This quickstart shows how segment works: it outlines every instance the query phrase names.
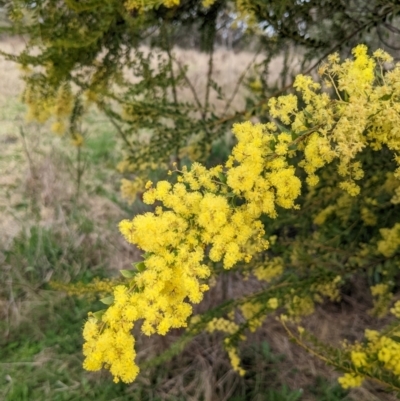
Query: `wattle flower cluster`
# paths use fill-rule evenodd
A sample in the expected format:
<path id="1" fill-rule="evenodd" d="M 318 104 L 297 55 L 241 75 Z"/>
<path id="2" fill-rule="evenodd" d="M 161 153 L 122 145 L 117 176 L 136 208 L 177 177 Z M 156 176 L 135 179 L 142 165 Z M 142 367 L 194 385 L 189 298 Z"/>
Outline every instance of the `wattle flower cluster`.
<path id="1" fill-rule="evenodd" d="M 357 372 L 348 373 L 338 379 L 343 388 L 359 387 L 365 377 L 374 377 L 374 373 L 379 369 L 386 373 L 392 374 L 398 378 L 400 375 L 400 345 L 398 340 L 400 332 L 398 326 L 390 329 L 388 333 L 383 334 L 373 330 L 365 330 L 365 343 L 359 343 L 349 346 L 351 350 L 350 353 L 351 361 Z"/>
<path id="2" fill-rule="evenodd" d="M 299 109 L 297 96 L 290 95 L 270 100 L 270 114 L 283 123 L 254 124 L 249 122 L 234 125 L 232 131 L 238 141 L 226 164 L 209 169 L 198 163 L 175 173 L 179 174 L 175 184 L 162 180 L 155 185 L 148 181 L 143 198 L 144 202 L 154 206 L 154 211 L 121 222 L 119 228 L 126 240 L 143 251 L 143 260 L 131 271 L 125 271 L 126 284 L 115 286 L 113 298 L 106 300 L 110 307 L 101 315 L 91 315 L 85 325 L 84 366 L 89 370 L 109 369 L 116 381 L 132 382 L 139 371 L 134 362 L 134 340 L 130 332 L 136 322 L 142 321 L 141 331 L 147 335 L 155 333 L 163 335 L 174 328 L 185 327 L 192 312 L 192 304 L 199 303 L 208 289 L 207 279 L 216 264 L 228 270 L 240 263 L 249 263 L 255 254 L 266 250 L 269 246 L 261 219 L 263 215 L 272 219 L 277 216 L 279 208 L 298 209 L 296 201 L 301 192 L 301 182 L 291 161 L 294 156 L 302 158 L 298 165 L 306 172 L 308 186 L 315 186 L 319 180 L 316 172 L 327 164 L 335 162 L 339 174 L 343 179 L 339 186 L 347 192 L 334 206 L 325 209 L 315 217 L 315 224 L 323 224 L 332 212 L 339 216 L 351 196 L 356 196 L 361 188 L 355 183 L 363 177 L 362 165 L 356 158 L 366 146 L 376 149 L 385 146 L 394 153 L 400 151 L 400 65 L 379 80 L 375 76 L 376 65 L 390 60 L 390 56 L 380 51 L 369 57 L 365 46 L 361 45 L 352 50 L 356 60 L 347 60 L 340 65 L 337 55 L 330 56 L 329 61 L 320 71 L 337 93 L 338 99 L 333 100 L 309 77 L 298 75 L 294 85 L 306 107 Z M 246 320 L 253 320 L 249 330 L 256 329 L 263 321 L 258 311 L 273 311 L 279 306 L 285 307 L 291 320 L 312 313 L 316 302 L 325 297 L 335 300 L 338 296 L 339 275 L 333 281 L 318 283 L 310 287 L 310 294 L 281 294 L 279 299 L 274 296 L 267 301 L 267 308 L 257 303 L 244 304 L 241 312 Z M 258 280 L 270 281 L 283 274 L 285 269 L 283 259 L 277 256 L 253 271 Z M 398 223 L 394 228 L 381 231 L 385 241 L 378 244 L 379 251 L 388 257 L 398 249 Z M 343 386 L 348 387 L 361 384 L 362 376 L 350 374 L 342 378 Z M 242 373 L 236 351 L 226 337 L 226 345 L 235 368 Z M 391 355 L 400 355 L 398 348 L 388 343 L 382 344 L 384 349 L 390 349 Z M 366 209 L 362 218 L 372 226 L 373 219 Z M 363 362 L 359 354 L 354 354 L 355 365 Z M 340 98 L 340 93 L 346 93 L 346 99 Z M 232 323 L 226 331 L 237 327 Z M 395 160 L 400 164 L 400 156 L 395 156 Z"/>
<path id="3" fill-rule="evenodd" d="M 143 320 L 142 331 L 148 335 L 156 333 L 163 335 L 173 328 L 186 327 L 188 318 L 192 312 L 191 303 L 199 303 L 208 287 L 204 280 L 211 274 L 205 259 L 215 263 L 221 262 L 226 270 L 241 262 L 249 262 L 253 255 L 268 248 L 268 242 L 264 237 L 263 225 L 259 219 L 262 213 L 276 217 L 275 204 L 288 208 L 295 206 L 294 201 L 300 193 L 300 180 L 294 175 L 294 171 L 283 158 L 275 159 L 267 142 L 275 138 L 264 125 L 246 123 L 235 125 L 233 131 L 239 140 L 227 165 L 228 173 L 224 175 L 222 165 L 209 170 L 197 163 L 193 164 L 190 170 L 184 168 L 174 185 L 166 181 L 158 182 L 154 188 L 150 181 L 142 199 L 149 204 L 159 203 L 154 212 L 136 216 L 133 220 L 123 220 L 119 226 L 121 232 L 129 243 L 134 244 L 145 252 L 145 260 L 138 265 L 138 271 L 132 272 L 128 285 L 115 287 L 113 303 L 96 322 L 95 317 L 90 317 L 85 327 L 85 369 L 98 371 L 102 366 L 109 369 L 117 381 L 131 382 L 139 371 L 130 352 L 124 353 L 119 351 L 117 338 L 125 338 L 137 320 Z M 241 205 L 236 204 L 235 197 L 241 198 Z M 123 375 L 121 366 L 126 367 Z M 108 342 L 110 347 L 103 346 Z"/>

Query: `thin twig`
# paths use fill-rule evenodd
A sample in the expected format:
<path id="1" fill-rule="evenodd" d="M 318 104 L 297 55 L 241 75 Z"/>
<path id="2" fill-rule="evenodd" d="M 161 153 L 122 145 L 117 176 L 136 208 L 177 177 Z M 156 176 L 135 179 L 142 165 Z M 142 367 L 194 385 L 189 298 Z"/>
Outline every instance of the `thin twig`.
<path id="1" fill-rule="evenodd" d="M 234 89 L 229 100 L 227 102 L 223 111 L 222 116 L 223 117 L 225 116 L 238 92 L 239 89 L 247 73 L 250 69 L 253 64 L 260 53 L 262 49 L 259 46 L 259 48 L 252 59 L 247 66 L 243 71 L 241 75 L 237 81 Z"/>
<path id="2" fill-rule="evenodd" d="M 116 128 L 119 134 L 123 140 L 131 150 L 133 150 L 132 145 L 129 141 L 127 137 L 120 126 L 119 126 L 111 115 L 111 113 L 105 108 L 103 108 L 104 113 L 105 112 L 113 126 Z"/>
<path id="3" fill-rule="evenodd" d="M 37 175 L 36 168 L 32 159 L 26 142 L 25 133 L 22 127 L 20 127 L 20 132 L 22 139 L 23 147 L 28 160 L 28 163 L 33 177 L 37 179 Z"/>
<path id="4" fill-rule="evenodd" d="M 78 202 L 80 192 L 81 182 L 82 177 L 84 170 L 82 166 L 81 165 L 82 160 L 81 159 L 81 146 L 77 146 L 77 180 L 76 195 L 76 199 Z"/>
<path id="5" fill-rule="evenodd" d="M 173 69 L 173 57 L 171 53 L 171 45 L 169 39 L 169 33 L 165 25 L 163 25 L 163 29 L 165 37 L 166 50 L 168 57 L 168 63 L 170 71 L 170 76 L 172 84 L 172 91 L 174 103 L 175 107 L 178 107 L 178 100 L 176 86 L 176 80 Z M 177 145 L 175 152 L 175 162 L 176 162 L 179 167 L 180 165 L 180 158 L 179 154 L 180 148 L 179 146 L 180 142 L 180 138 L 178 138 Z M 179 136 L 179 129 L 178 131 L 177 130 Z"/>
<path id="6" fill-rule="evenodd" d="M 177 98 L 176 81 L 173 69 L 173 62 L 172 64 L 173 58 L 171 52 L 171 48 L 169 39 L 169 35 L 167 30 L 163 24 L 163 29 L 165 38 L 166 50 L 168 57 L 168 64 L 170 71 L 170 75 L 172 83 L 172 90 L 173 98 L 175 106 L 178 104 Z"/>
<path id="7" fill-rule="evenodd" d="M 400 29 L 397 28 L 390 24 L 385 22 L 383 25 L 389 30 L 393 33 L 400 34 Z"/>
<path id="8" fill-rule="evenodd" d="M 213 65 L 214 47 L 214 43 L 213 41 L 212 47 L 210 51 L 208 65 L 207 80 L 205 98 L 204 107 L 202 115 L 202 119 L 205 120 L 207 113 L 209 105 L 209 99 L 211 83 L 213 70 Z"/>
<path id="9" fill-rule="evenodd" d="M 395 50 L 400 50 L 400 46 L 395 46 L 391 44 L 390 44 L 383 38 L 383 34 L 381 31 L 382 28 L 379 24 L 376 28 L 376 31 L 378 35 L 379 40 L 387 47 L 391 49 L 392 50 L 397 51 Z"/>
<path id="10" fill-rule="evenodd" d="M 194 99 L 196 104 L 200 110 L 203 108 L 203 107 L 200 101 L 194 86 L 187 75 L 184 68 L 181 63 L 178 59 L 174 58 L 174 60 L 178 67 L 184 79 L 192 93 Z"/>
<path id="11" fill-rule="evenodd" d="M 341 371 L 345 371 L 346 373 L 359 374 L 376 383 L 384 387 L 387 386 L 393 391 L 400 392 L 400 388 L 390 383 L 385 382 L 375 377 L 368 373 L 357 373 L 353 368 L 348 368 L 322 355 L 313 349 L 308 346 L 303 342 L 290 330 L 282 319 L 278 321 L 280 321 L 287 334 L 295 343 L 306 351 L 310 354 L 321 360 L 325 363 L 334 367 Z"/>

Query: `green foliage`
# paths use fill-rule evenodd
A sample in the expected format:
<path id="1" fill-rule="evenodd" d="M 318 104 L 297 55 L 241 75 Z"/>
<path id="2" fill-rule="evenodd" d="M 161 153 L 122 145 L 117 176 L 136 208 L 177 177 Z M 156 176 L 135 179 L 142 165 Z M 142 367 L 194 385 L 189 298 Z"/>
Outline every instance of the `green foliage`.
<path id="1" fill-rule="evenodd" d="M 21 233 L 15 240 L 12 248 L 4 251 L 5 255 L 5 263 L 15 266 L 19 266 L 18 277 L 18 281 L 22 291 L 25 285 L 35 291 L 46 287 L 50 279 L 54 280 L 67 281 L 70 279 L 82 278 L 89 272 L 93 265 L 96 266 L 100 262 L 95 259 L 95 254 L 89 254 L 85 248 L 79 247 L 75 244 L 74 238 L 69 239 L 64 235 L 59 232 L 54 232 L 53 230 L 32 226 L 28 233 Z M 90 233 L 93 229 L 91 222 L 87 220 L 83 220 L 79 228 L 83 232 Z M 35 283 L 33 288 L 28 284 Z M 10 271 L 11 277 L 15 272 Z"/>
<path id="2" fill-rule="evenodd" d="M 112 122 L 124 145 L 120 170 L 129 179 L 138 183 L 122 186 L 125 197 L 132 200 L 142 182 L 153 170 L 188 156 L 191 160 L 206 161 L 212 141 L 222 137 L 234 121 L 250 115 L 262 116 L 266 100 L 273 90 L 285 87 L 290 73 L 290 47 L 298 54 L 308 51 L 303 59 L 304 63 L 324 53 L 325 56 L 334 50 L 346 51 L 363 38 L 374 46 L 386 45 L 389 49 L 396 31 L 393 25 L 397 19 L 400 10 L 396 2 L 381 3 L 358 0 L 344 5 L 335 1 L 316 2 L 264 1 L 235 2 L 231 1 L 150 1 L 146 3 L 110 1 L 105 5 L 98 1 L 77 2 L 70 0 L 61 2 L 55 1 L 8 0 L 4 2 L 14 22 L 13 29 L 29 34 L 30 41 L 26 49 L 18 56 L 8 56 L 24 67 L 26 86 L 24 98 L 30 109 L 29 116 L 42 121 L 52 118 L 54 130 L 58 132 L 68 131 L 76 146 L 81 146 L 85 135 L 80 126 L 81 117 L 93 102 Z M 263 54 L 264 60 L 258 67 L 262 88 L 248 104 L 247 110 L 230 110 L 231 99 L 213 78 L 215 45 L 221 41 L 221 37 L 234 37 L 239 44 L 249 42 Z M 174 45 L 185 42 L 185 35 L 209 55 L 207 71 L 202 71 L 205 77 L 204 94 L 200 94 L 188 77 L 186 65 L 175 58 Z M 283 48 L 286 49 L 281 83 L 267 84 L 270 62 Z M 225 108 L 218 110 L 210 99 L 213 93 L 225 102 Z M 181 96 L 183 88 L 192 92 L 194 98 L 189 101 Z M 243 66 L 244 72 L 237 85 L 241 84 L 249 66 Z M 379 35 L 366 34 L 373 27 Z M 149 44 L 151 51 L 143 50 L 142 44 Z"/>
<path id="3" fill-rule="evenodd" d="M 72 279 L 90 281 L 103 270 L 100 261 L 95 259 L 95 254 L 84 246 L 76 246 L 73 236 L 69 237 L 60 231 L 33 226 L 27 233 L 23 232 L 15 238 L 9 249 L 2 251 L 5 255 L 4 266 L 1 271 L 1 279 L 4 284 L 0 293 L 0 298 L 9 302 L 10 308 L 1 312 L 7 314 L 7 318 L 2 320 L 1 331 L 8 334 L 1 337 L 0 366 L 2 379 L 1 398 L 8 401 L 37 400 L 70 400 L 86 392 L 94 392 L 88 386 L 88 379 L 81 377 L 78 351 L 81 346 L 81 338 L 77 334 L 80 330 L 82 321 L 88 310 L 88 302 L 66 297 L 49 289 L 49 280 L 68 281 Z M 81 227 L 88 225 L 83 219 Z"/>
<path id="4" fill-rule="evenodd" d="M 347 391 L 342 388 L 337 384 L 333 386 L 323 378 L 319 377 L 316 381 L 315 386 L 310 387 L 310 392 L 315 396 L 318 401 L 348 401 L 351 399 L 347 395 L 348 391 Z"/>

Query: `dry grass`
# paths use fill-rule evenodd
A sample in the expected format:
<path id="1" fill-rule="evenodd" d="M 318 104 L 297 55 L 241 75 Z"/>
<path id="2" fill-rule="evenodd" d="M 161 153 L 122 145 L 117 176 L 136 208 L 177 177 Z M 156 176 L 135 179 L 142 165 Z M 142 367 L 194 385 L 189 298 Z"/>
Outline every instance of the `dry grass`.
<path id="1" fill-rule="evenodd" d="M 22 84 L 19 78 L 19 72 L 13 63 L 6 61 L 2 58 L 0 60 L 0 69 L 2 73 L 0 75 L 0 117 L 1 121 L 0 130 L 1 155 L 0 158 L 0 170 L 2 174 L 0 178 L 0 226 L 3 227 L 1 238 L 2 242 L 6 241 L 8 243 L 13 236 L 18 232 L 17 221 L 19 216 L 15 216 L 15 210 L 14 205 L 21 203 L 23 199 L 17 189 L 21 186 L 22 182 L 25 178 L 26 168 L 28 163 L 24 155 L 23 145 L 20 139 L 18 125 L 22 123 L 22 116 L 15 110 L 17 102 L 16 97 L 22 88 Z M 1 49 L 9 52 L 19 51 L 23 48 L 23 44 L 10 40 L 1 44 Z"/>

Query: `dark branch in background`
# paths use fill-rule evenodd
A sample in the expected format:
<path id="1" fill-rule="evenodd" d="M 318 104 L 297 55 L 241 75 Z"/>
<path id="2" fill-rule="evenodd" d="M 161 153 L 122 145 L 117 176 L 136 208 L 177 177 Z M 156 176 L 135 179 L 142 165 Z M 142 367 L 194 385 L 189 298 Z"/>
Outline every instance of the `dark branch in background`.
<path id="1" fill-rule="evenodd" d="M 321 50 L 330 47 L 330 43 L 342 42 L 343 33 L 349 30 L 375 25 L 382 25 L 390 14 L 397 15 L 400 11 L 398 2 L 391 1 L 383 5 L 379 2 L 372 2 L 365 0 L 359 2 L 353 7 L 346 2 L 334 1 L 328 1 L 325 7 L 316 1 L 304 2 L 292 2 L 280 3 L 271 1 L 267 3 L 257 0 L 253 4 L 255 16 L 256 14 L 260 22 L 267 22 L 282 39 L 288 39 L 297 45 L 303 46 L 309 50 Z M 325 21 L 330 22 L 328 31 L 325 25 Z M 333 18 L 333 14 L 338 14 L 338 18 Z"/>
<path id="2" fill-rule="evenodd" d="M 383 29 L 382 26 L 378 25 L 376 30 L 380 41 L 388 48 L 392 50 L 400 50 L 400 46 L 394 46 L 393 44 L 389 44 L 383 37 L 384 33 L 382 30 Z M 384 25 L 387 27 L 387 24 Z"/>
<path id="3" fill-rule="evenodd" d="M 165 45 L 165 49 L 167 53 L 168 57 L 168 65 L 169 67 L 171 80 L 172 84 L 171 83 L 173 98 L 175 106 L 178 104 L 176 85 L 176 80 L 173 69 L 173 64 L 172 62 L 173 58 L 171 52 L 171 46 L 168 29 L 164 23 L 161 31 L 164 36 Z"/>
<path id="4" fill-rule="evenodd" d="M 389 30 L 393 33 L 400 34 L 400 29 L 397 28 L 390 24 L 385 22 L 383 25 Z"/>
<path id="5" fill-rule="evenodd" d="M 234 89 L 231 95 L 231 96 L 226 103 L 224 110 L 222 114 L 222 117 L 224 117 L 229 109 L 234 99 L 237 94 L 240 87 L 247 73 L 248 72 L 262 50 L 260 46 L 258 49 L 251 60 L 243 71 L 241 75 L 237 81 Z"/>
<path id="6" fill-rule="evenodd" d="M 123 140 L 126 145 L 127 145 L 129 149 L 133 151 L 132 145 L 129 141 L 127 137 L 122 129 L 116 122 L 112 115 L 113 113 L 112 111 L 105 107 L 102 108 L 102 109 L 105 113 L 114 127 L 115 127 L 118 133 Z"/>
<path id="7" fill-rule="evenodd" d="M 188 77 L 182 64 L 178 59 L 174 58 L 174 60 L 178 67 L 180 71 L 192 94 L 196 104 L 200 111 L 203 107 L 199 99 L 196 91 L 194 86 Z"/>
<path id="8" fill-rule="evenodd" d="M 209 54 L 208 68 L 207 77 L 206 88 L 204 105 L 204 109 L 202 114 L 202 118 L 204 121 L 207 115 L 209 104 L 209 98 L 211 85 L 213 69 L 213 67 L 214 45 L 212 47 Z"/>

